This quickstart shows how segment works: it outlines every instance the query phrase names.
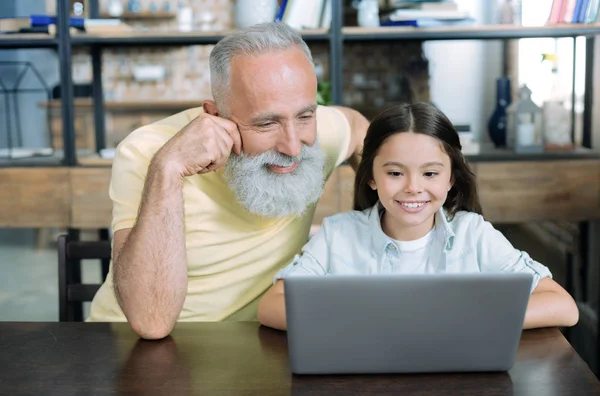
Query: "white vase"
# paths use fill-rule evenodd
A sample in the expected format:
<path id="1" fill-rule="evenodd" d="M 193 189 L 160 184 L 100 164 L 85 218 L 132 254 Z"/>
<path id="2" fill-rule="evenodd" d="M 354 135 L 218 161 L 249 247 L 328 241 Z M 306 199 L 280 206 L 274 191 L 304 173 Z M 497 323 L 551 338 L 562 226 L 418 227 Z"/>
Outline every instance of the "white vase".
<path id="1" fill-rule="evenodd" d="M 254 25 L 260 23 L 274 21 L 278 8 L 278 4 L 277 0 L 236 0 L 235 7 L 235 28 L 242 28 Z"/>
<path id="2" fill-rule="evenodd" d="M 363 0 L 357 5 L 358 11 L 358 25 L 362 27 L 380 27 L 379 10 L 379 5 L 377 0 Z"/>
<path id="3" fill-rule="evenodd" d="M 112 17 L 120 17 L 123 13 L 123 5 L 121 1 L 122 0 L 111 0 L 108 5 L 108 14 Z"/>

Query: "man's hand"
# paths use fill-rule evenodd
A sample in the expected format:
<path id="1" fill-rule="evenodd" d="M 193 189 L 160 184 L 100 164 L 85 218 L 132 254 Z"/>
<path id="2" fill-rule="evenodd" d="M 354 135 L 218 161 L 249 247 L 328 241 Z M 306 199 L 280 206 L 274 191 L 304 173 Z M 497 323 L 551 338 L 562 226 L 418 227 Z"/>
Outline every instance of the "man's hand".
<path id="1" fill-rule="evenodd" d="M 182 177 L 191 176 L 195 174 L 201 174 L 217 170 L 225 164 L 232 150 L 239 155 L 242 148 L 241 137 L 237 125 L 233 122 L 224 118 L 204 113 L 195 118 L 164 145 L 155 156 L 154 162 L 159 164 Z"/>

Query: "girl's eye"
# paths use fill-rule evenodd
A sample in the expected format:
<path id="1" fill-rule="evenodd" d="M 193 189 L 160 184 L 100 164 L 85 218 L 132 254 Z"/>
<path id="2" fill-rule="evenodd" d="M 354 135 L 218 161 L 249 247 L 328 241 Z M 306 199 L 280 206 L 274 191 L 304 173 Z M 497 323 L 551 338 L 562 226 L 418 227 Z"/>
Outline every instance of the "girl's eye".
<path id="1" fill-rule="evenodd" d="M 403 176 L 402 175 L 402 173 L 398 171 L 390 171 L 392 172 L 388 172 L 388 175 L 395 177 Z"/>
<path id="2" fill-rule="evenodd" d="M 429 178 L 437 176 L 438 173 L 434 172 L 426 172 L 425 171 L 424 176 Z"/>

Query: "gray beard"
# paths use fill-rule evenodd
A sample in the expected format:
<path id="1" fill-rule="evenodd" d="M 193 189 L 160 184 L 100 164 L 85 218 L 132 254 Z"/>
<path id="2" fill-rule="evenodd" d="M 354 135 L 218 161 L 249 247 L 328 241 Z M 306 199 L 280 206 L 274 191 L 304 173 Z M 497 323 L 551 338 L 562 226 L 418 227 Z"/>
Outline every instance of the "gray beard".
<path id="1" fill-rule="evenodd" d="M 317 202 L 322 193 L 324 181 L 323 171 L 325 160 L 324 153 L 320 150 L 317 140 L 312 146 L 303 145 L 300 156 L 293 157 L 273 151 L 269 151 L 253 157 L 248 156 L 243 153 L 239 156 L 232 152 L 224 168 L 224 176 L 228 186 L 233 192 L 236 198 L 249 212 L 266 217 L 283 217 L 292 215 L 301 216 L 311 204 Z M 293 172 L 286 174 L 277 174 L 269 169 L 267 165 L 289 166 L 294 162 L 298 162 L 298 166 Z"/>

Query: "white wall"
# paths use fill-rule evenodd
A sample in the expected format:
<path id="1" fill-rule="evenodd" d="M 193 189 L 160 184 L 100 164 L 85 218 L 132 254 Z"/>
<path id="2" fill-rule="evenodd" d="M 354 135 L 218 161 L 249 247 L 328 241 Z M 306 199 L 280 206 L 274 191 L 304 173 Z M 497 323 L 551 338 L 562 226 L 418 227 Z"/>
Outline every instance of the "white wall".
<path id="1" fill-rule="evenodd" d="M 456 124 L 470 124 L 475 136 L 485 142 L 489 142 L 487 130 L 487 122 L 494 109 L 496 92 L 495 85 L 495 79 L 501 76 L 502 68 L 501 41 L 431 41 L 425 43 L 424 48 L 425 53 L 430 62 L 430 68 L 431 100 Z M 496 6 L 494 1 L 486 0 L 455 0 L 461 10 L 468 10 L 476 20 L 477 25 L 495 23 Z"/>

